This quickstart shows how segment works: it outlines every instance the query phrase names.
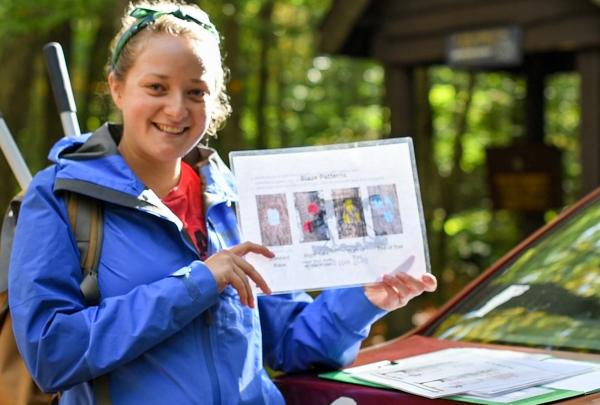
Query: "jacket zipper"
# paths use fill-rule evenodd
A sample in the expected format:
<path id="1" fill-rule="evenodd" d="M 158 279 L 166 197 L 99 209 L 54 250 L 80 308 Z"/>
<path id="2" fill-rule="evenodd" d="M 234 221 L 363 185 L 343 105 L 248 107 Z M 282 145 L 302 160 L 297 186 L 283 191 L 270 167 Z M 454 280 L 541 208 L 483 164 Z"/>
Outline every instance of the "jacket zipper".
<path id="1" fill-rule="evenodd" d="M 205 313 L 204 319 L 206 327 L 203 329 L 206 345 L 202 345 L 205 349 L 205 356 L 208 362 L 207 368 L 209 373 L 211 376 L 211 381 L 213 388 L 215 403 L 220 404 L 221 402 L 220 384 L 218 375 L 215 364 L 213 353 L 213 346 L 211 336 L 212 323 L 213 323 L 210 307 Z M 209 232 L 214 232 L 214 228 L 212 222 L 208 220 L 208 209 L 205 216 L 205 220 L 207 232 L 207 255 L 211 250 L 212 241 L 208 236 Z"/>
<path id="2" fill-rule="evenodd" d="M 203 345 L 205 353 L 205 357 L 207 360 L 207 368 L 211 378 L 211 382 L 213 387 L 214 401 L 215 404 L 221 404 L 221 399 L 220 386 L 219 379 L 215 365 L 212 347 L 211 330 L 210 309 L 208 309 L 206 313 L 205 322 L 206 326 L 203 330 L 204 338 L 206 342 L 206 345 Z"/>
<path id="3" fill-rule="evenodd" d="M 220 384 L 218 374 L 216 370 L 212 347 L 211 328 L 213 322 L 210 307 L 204 314 L 204 319 L 205 327 L 202 328 L 203 339 L 206 344 L 202 346 L 207 362 L 207 367 L 214 395 L 214 403 L 219 404 L 221 403 L 221 399 Z M 198 250 L 194 245 L 184 228 L 179 233 L 182 240 L 186 246 L 194 251 L 199 256 Z M 208 212 L 211 208 L 210 206 L 205 215 L 205 220 L 207 227 L 207 253 L 210 252 L 211 239 L 208 237 L 209 229 L 211 231 L 215 230 L 212 224 L 208 219 Z M 168 218 L 162 217 L 165 220 L 173 224 Z"/>

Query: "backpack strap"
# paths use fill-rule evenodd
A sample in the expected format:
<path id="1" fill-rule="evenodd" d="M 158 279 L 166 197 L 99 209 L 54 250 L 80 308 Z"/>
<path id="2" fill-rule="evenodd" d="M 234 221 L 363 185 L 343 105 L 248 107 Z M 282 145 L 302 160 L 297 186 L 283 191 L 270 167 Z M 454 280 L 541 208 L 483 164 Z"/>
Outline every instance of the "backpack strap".
<path id="1" fill-rule="evenodd" d="M 65 194 L 68 217 L 72 232 L 76 240 L 81 259 L 80 263 L 83 277 L 80 288 L 87 305 L 93 305 L 98 303 L 100 296 L 97 279 L 99 260 L 102 246 L 104 222 L 102 203 L 96 199 L 68 191 Z M 19 210 L 25 194 L 23 191 L 12 199 L 3 219 L 0 237 L 0 293 L 7 291 L 8 287 L 8 268 Z M 112 404 L 109 387 L 108 376 L 104 375 L 93 380 L 92 384 L 96 393 L 96 401 L 98 405 L 108 405 Z M 0 319 L 8 316 L 8 299 L 0 308 Z"/>
<path id="2" fill-rule="evenodd" d="M 0 236 L 0 293 L 8 290 L 8 270 L 12 248 L 17 218 L 18 214 L 25 192 L 21 190 L 10 202 L 9 206 L 4 214 Z"/>
<path id="3" fill-rule="evenodd" d="M 101 202 L 96 199 L 71 192 L 67 192 L 66 195 L 68 218 L 80 253 L 81 266 L 83 277 L 80 288 L 85 300 L 88 305 L 93 305 L 99 302 L 100 296 L 98 285 L 98 265 L 101 252 L 103 235 L 103 213 Z"/>
<path id="4" fill-rule="evenodd" d="M 99 302 L 100 296 L 98 285 L 98 267 L 102 245 L 104 222 L 102 204 L 99 200 L 72 192 L 67 192 L 65 196 L 67 203 L 67 211 L 72 231 L 75 237 L 80 255 L 80 261 L 83 277 L 80 288 L 85 300 L 88 305 L 94 305 Z M 97 405 L 112 405 L 108 375 L 103 375 L 91 381 L 95 392 L 96 401 Z"/>
<path id="5" fill-rule="evenodd" d="M 99 405 L 112 405 L 112 398 L 111 400 L 109 381 L 108 375 L 105 374 L 93 380 L 93 384 L 95 392 L 96 404 Z"/>

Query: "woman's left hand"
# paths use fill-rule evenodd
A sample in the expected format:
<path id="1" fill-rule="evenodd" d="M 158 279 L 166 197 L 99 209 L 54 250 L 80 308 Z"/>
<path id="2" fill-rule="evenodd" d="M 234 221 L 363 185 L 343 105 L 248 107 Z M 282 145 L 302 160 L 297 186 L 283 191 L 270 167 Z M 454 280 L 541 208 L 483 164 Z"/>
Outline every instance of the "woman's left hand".
<path id="1" fill-rule="evenodd" d="M 415 278 L 405 273 L 400 273 L 384 275 L 382 281 L 364 287 L 365 294 L 372 303 L 379 308 L 391 311 L 404 306 L 412 299 L 425 291 L 432 292 L 436 290 L 437 286 L 437 280 L 432 274 L 426 273 L 419 278 Z"/>

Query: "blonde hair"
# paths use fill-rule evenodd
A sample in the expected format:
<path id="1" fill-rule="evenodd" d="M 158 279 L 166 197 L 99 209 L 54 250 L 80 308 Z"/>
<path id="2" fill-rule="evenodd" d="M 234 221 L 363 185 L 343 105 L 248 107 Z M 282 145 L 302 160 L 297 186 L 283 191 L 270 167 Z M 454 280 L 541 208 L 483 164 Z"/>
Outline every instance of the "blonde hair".
<path id="1" fill-rule="evenodd" d="M 207 14 L 196 5 L 187 4 L 174 0 L 144 0 L 136 2 L 131 2 L 121 20 L 121 29 L 112 40 L 110 50 L 111 55 L 108 66 L 108 72 L 114 74 L 119 81 L 123 81 L 128 72 L 134 64 L 136 59 L 149 36 L 158 33 L 165 33 L 189 39 L 197 45 L 193 47 L 200 58 L 205 69 L 213 74 L 215 81 L 215 107 L 213 108 L 207 134 L 214 136 L 223 125 L 231 112 L 231 108 L 226 90 L 226 82 L 228 71 L 223 65 L 219 45 L 219 37 Z M 130 15 L 133 11 L 140 8 L 154 10 L 168 14 L 161 14 L 149 24 L 132 33 L 130 29 L 140 20 Z M 191 19 L 183 19 L 167 13 L 178 10 Z M 116 49 L 119 43 L 126 35 L 125 44 L 120 44 L 122 48 Z"/>

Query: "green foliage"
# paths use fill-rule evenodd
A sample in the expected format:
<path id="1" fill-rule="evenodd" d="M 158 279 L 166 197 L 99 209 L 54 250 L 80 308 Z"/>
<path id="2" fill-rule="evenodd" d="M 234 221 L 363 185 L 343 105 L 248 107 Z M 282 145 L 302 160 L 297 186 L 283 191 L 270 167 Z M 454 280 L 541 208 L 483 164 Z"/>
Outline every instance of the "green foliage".
<path id="1" fill-rule="evenodd" d="M 314 46 L 314 34 L 318 29 L 318 24 L 329 6 L 330 1 L 298 0 L 275 0 L 270 22 L 266 22 L 259 19 L 261 8 L 267 1 L 221 2 L 200 2 L 209 12 L 216 11 L 217 26 L 226 24 L 225 18 L 219 17 L 219 11 L 232 16 L 240 28 L 240 46 L 235 55 L 228 54 L 226 60 L 235 56 L 242 77 L 232 77 L 243 86 L 244 102 L 241 106 L 242 116 L 241 121 L 242 135 L 250 147 L 257 142 L 259 128 L 257 124 L 257 107 L 259 92 L 257 60 L 261 45 L 261 37 L 267 30 L 270 43 L 267 62 L 269 77 L 267 89 L 267 102 L 262 108 L 266 121 L 268 136 L 268 146 L 273 147 L 331 143 L 362 139 L 376 139 L 386 130 L 381 97 L 383 74 L 381 67 L 370 61 L 358 61 L 319 55 Z"/>
<path id="2" fill-rule="evenodd" d="M 464 155 L 460 163 L 462 170 L 469 174 L 485 163 L 485 147 L 506 145 L 513 140 L 515 136 L 522 136 L 524 122 L 514 116 L 514 111 L 519 108 L 525 92 L 525 85 L 523 81 L 501 73 L 478 73 L 471 108 L 468 114 L 468 127 L 463 141 Z M 466 97 L 466 89 L 467 73 L 454 71 L 447 67 L 437 67 L 431 69 L 432 86 L 430 96 L 434 119 L 435 157 L 442 175 L 448 175 L 452 169 L 453 147 L 457 136 L 455 122 L 457 102 Z"/>
<path id="3" fill-rule="evenodd" d="M 299 118 L 294 122 L 284 122 L 284 130 L 290 133 L 303 134 L 304 136 L 293 141 L 293 145 L 334 143 L 379 138 L 385 133 L 385 127 L 382 100 L 382 89 L 383 73 L 382 68 L 370 62 L 358 62 L 339 58 L 335 59 L 324 56 L 314 58 L 312 65 L 308 67 L 299 92 L 297 86 L 284 94 L 284 104 L 293 108 L 295 103 L 301 100 L 303 108 L 296 110 Z"/>
<path id="4" fill-rule="evenodd" d="M 0 4 L 0 37 L 5 38 L 14 35 L 26 35 L 31 34 L 42 35 L 62 24 L 67 24 L 73 21 L 84 18 L 89 20 L 103 8 L 107 6 L 105 1 L 99 0 L 89 0 L 85 1 L 69 0 L 3 0 Z"/>
<path id="5" fill-rule="evenodd" d="M 468 95 L 466 72 L 454 71 L 447 67 L 432 67 L 430 71 L 431 88 L 429 98 L 433 112 L 435 166 L 444 182 L 456 182 L 450 175 L 456 168 L 460 174 L 459 182 L 448 188 L 452 194 L 442 202 L 438 201 L 432 215 L 428 220 L 434 256 L 443 267 L 434 270 L 447 285 L 441 292 L 445 298 L 449 298 L 463 285 L 489 266 L 524 237 L 520 230 L 523 217 L 517 214 L 505 211 L 493 212 L 488 195 L 487 172 L 485 153 L 487 147 L 505 146 L 525 137 L 524 99 L 526 90 L 524 78 L 504 73 L 481 72 L 476 74 L 469 111 L 463 111 L 460 107 Z M 564 186 L 567 201 L 573 201 L 579 182 L 580 172 L 578 130 L 580 109 L 578 104 L 579 92 L 579 81 L 577 75 L 570 73 L 557 75 L 547 79 L 546 100 L 546 142 L 560 148 L 563 152 Z M 460 114 L 466 114 L 467 123 L 464 134 L 458 134 L 457 122 Z M 456 161 L 456 142 L 460 142 L 462 154 Z M 547 222 L 557 214 L 551 211 L 544 216 Z M 452 200 L 452 209 L 448 212 L 447 200 Z"/>
<path id="6" fill-rule="evenodd" d="M 563 188 L 565 192 L 567 202 L 573 202 L 580 187 L 580 179 L 581 173 L 579 132 L 580 116 L 579 94 L 580 80 L 578 75 L 565 73 L 552 76 L 548 79 L 548 85 L 545 93 L 547 122 L 546 123 L 546 140 L 563 151 L 563 167 L 564 177 Z"/>

